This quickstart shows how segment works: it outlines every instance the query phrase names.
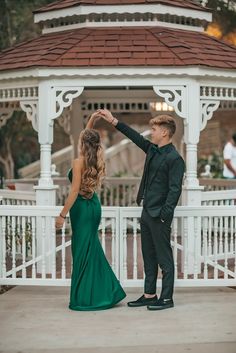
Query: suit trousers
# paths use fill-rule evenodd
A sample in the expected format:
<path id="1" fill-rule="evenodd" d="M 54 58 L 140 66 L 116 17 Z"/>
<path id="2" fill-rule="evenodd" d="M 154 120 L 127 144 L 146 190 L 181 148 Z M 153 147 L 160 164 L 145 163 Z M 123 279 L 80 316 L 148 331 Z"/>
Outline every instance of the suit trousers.
<path id="1" fill-rule="evenodd" d="M 172 250 L 170 241 L 171 233 L 171 224 L 172 220 L 168 220 L 164 222 L 161 221 L 160 217 L 151 217 L 145 208 L 143 208 L 140 222 L 141 232 L 141 238 L 142 252 L 144 263 L 145 278 L 144 287 L 144 292 L 147 294 L 156 294 L 156 286 L 158 271 L 158 265 L 162 271 L 162 289 L 160 299 L 170 299 L 173 297 L 174 281 L 174 263 Z"/>

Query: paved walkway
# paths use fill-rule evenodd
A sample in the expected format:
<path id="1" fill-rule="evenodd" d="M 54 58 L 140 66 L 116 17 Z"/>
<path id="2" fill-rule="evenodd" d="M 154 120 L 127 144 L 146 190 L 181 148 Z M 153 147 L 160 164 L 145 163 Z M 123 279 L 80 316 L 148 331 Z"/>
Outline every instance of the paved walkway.
<path id="1" fill-rule="evenodd" d="M 175 290 L 175 308 L 157 312 L 150 312 L 145 308 L 128 308 L 125 302 L 136 298 L 142 293 L 136 289 L 127 289 L 127 298 L 115 308 L 103 311 L 89 312 L 79 312 L 68 310 L 69 287 L 54 287 L 18 286 L 0 296 L 0 352 L 15 353 L 144 353 L 182 353 L 186 352 L 195 353 L 236 353 L 236 290 L 229 288 L 180 288 Z"/>

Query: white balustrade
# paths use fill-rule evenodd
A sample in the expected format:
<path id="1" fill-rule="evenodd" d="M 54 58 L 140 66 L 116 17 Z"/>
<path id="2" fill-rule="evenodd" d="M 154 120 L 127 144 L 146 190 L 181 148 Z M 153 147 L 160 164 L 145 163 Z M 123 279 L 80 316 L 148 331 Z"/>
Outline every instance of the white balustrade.
<path id="1" fill-rule="evenodd" d="M 35 205 L 36 203 L 36 199 L 35 192 L 28 191 L 22 190 L 23 191 L 16 190 L 0 189 L 0 204 L 9 205 Z"/>
<path id="2" fill-rule="evenodd" d="M 141 177 L 105 177 L 102 187 L 98 194 L 101 200 L 103 206 L 136 206 L 136 197 L 140 182 Z M 200 179 L 200 184 L 205 186 L 205 191 L 202 192 L 202 205 L 234 205 L 236 202 L 236 180 L 216 179 Z M 12 179 L 6 181 L 6 184 L 13 184 L 17 182 L 18 186 L 18 190 L 0 190 L 0 204 L 18 204 L 20 205 L 35 204 L 35 194 L 30 192 L 20 191 L 20 183 L 24 189 L 24 184 L 30 184 L 35 185 L 38 181 L 35 179 Z M 70 184 L 67 178 L 54 178 L 54 184 L 59 185 L 57 192 L 57 205 L 63 205 L 70 189 Z"/>
<path id="3" fill-rule="evenodd" d="M 62 207 L 24 206 L 17 206 L 5 205 L 0 207 L 0 284 L 70 285 L 72 262 L 70 248 L 72 235 L 68 217 L 62 230 L 55 230 L 55 220 Z M 236 215 L 234 206 L 209 206 L 193 207 L 177 206 L 172 224 L 171 239 L 174 259 L 175 273 L 175 286 L 231 286 L 236 285 Z M 141 207 L 103 207 L 99 235 L 101 244 L 114 271 L 124 287 L 143 287 L 143 263 L 141 253 L 141 244 L 140 225 Z M 158 287 L 162 278 L 158 277 Z"/>
<path id="4" fill-rule="evenodd" d="M 202 192 L 202 205 L 210 206 L 219 205 L 235 205 L 236 203 L 236 187 L 235 189 L 227 190 L 208 191 Z"/>

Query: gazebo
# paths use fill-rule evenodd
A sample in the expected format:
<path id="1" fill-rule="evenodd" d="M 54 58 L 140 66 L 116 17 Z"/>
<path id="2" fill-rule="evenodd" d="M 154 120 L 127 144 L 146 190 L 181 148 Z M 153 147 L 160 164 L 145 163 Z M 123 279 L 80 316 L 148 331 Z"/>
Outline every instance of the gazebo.
<path id="1" fill-rule="evenodd" d="M 115 113 L 117 101 L 127 102 L 131 107 L 141 99 L 142 93 L 146 101 L 164 102 L 171 106 L 183 123 L 186 164 L 186 174 L 183 187 L 183 205 L 198 207 L 201 211 L 202 190 L 197 175 L 197 148 L 201 131 L 206 127 L 207 122 L 223 101 L 236 101 L 236 48 L 203 32 L 206 24 L 213 20 L 210 10 L 193 1 L 185 0 L 60 0 L 34 11 L 34 19 L 42 28 L 42 34 L 37 38 L 19 44 L 0 53 L 0 126 L 5 125 L 15 109 L 23 109 L 38 134 L 40 149 L 41 172 L 36 191 L 36 202 L 38 206 L 55 206 L 55 194 L 57 186 L 53 184 L 51 173 L 51 145 L 53 141 L 53 124 L 55 119 L 61 118 L 69 129 L 76 147 L 79 133 L 83 127 L 83 113 L 82 104 L 84 100 L 108 108 Z M 198 273 L 199 265 L 191 254 L 191 273 Z M 189 229 L 195 229 L 196 224 L 192 221 L 187 224 Z M 193 234 L 190 250 L 196 245 Z"/>
<path id="2" fill-rule="evenodd" d="M 0 55 L 0 77 L 1 125 L 5 124 L 15 109 L 23 109 L 32 123 L 33 127 L 38 133 L 41 155 L 41 174 L 37 188 L 37 204 L 52 205 L 55 201 L 55 189 L 51 176 L 51 145 L 53 141 L 53 121 L 62 115 L 65 108 L 73 104 L 70 120 L 70 128 L 76 145 L 81 125 L 81 101 L 85 95 L 88 100 L 94 90 L 100 90 L 101 96 L 96 99 L 106 104 L 106 97 L 102 90 L 112 88 L 115 99 L 117 89 L 123 88 L 123 99 L 127 98 L 132 90 L 130 98 L 135 97 L 135 90 L 151 88 L 156 95 L 174 108 L 177 115 L 183 119 L 187 169 L 184 189 L 185 205 L 200 205 L 201 191 L 197 177 L 197 147 L 200 133 L 223 100 L 236 100 L 235 78 L 236 74 L 236 48 L 203 33 L 204 25 L 211 20 L 212 16 L 209 10 L 191 1 L 174 1 L 164 0 L 160 1 L 130 0 L 121 1 L 87 0 L 65 0 L 56 2 L 35 11 L 35 22 L 42 26 L 42 35 L 38 38 L 25 42 L 4 51 Z M 111 102 L 108 107 L 112 110 Z"/>

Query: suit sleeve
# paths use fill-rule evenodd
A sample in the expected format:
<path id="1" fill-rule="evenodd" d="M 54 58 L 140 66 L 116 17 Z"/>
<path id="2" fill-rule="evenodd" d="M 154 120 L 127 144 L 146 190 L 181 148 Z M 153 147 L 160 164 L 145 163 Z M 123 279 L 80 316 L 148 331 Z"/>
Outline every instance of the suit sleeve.
<path id="1" fill-rule="evenodd" d="M 168 219 L 173 217 L 174 211 L 175 208 L 178 202 L 180 195 L 181 195 L 183 178 L 185 170 L 185 163 L 181 156 L 172 162 L 171 160 L 171 164 L 169 170 L 169 177 L 168 175 L 169 181 L 168 180 L 169 187 L 169 191 L 166 200 L 165 204 L 162 206 L 160 214 L 160 218 L 164 220 L 164 221 Z"/>
<path id="2" fill-rule="evenodd" d="M 151 143 L 150 141 L 146 139 L 140 134 L 135 130 L 124 123 L 122 122 L 118 122 L 116 126 L 114 127 L 126 136 L 132 141 L 140 148 L 146 153 L 147 153 L 149 146 L 150 148 Z"/>

